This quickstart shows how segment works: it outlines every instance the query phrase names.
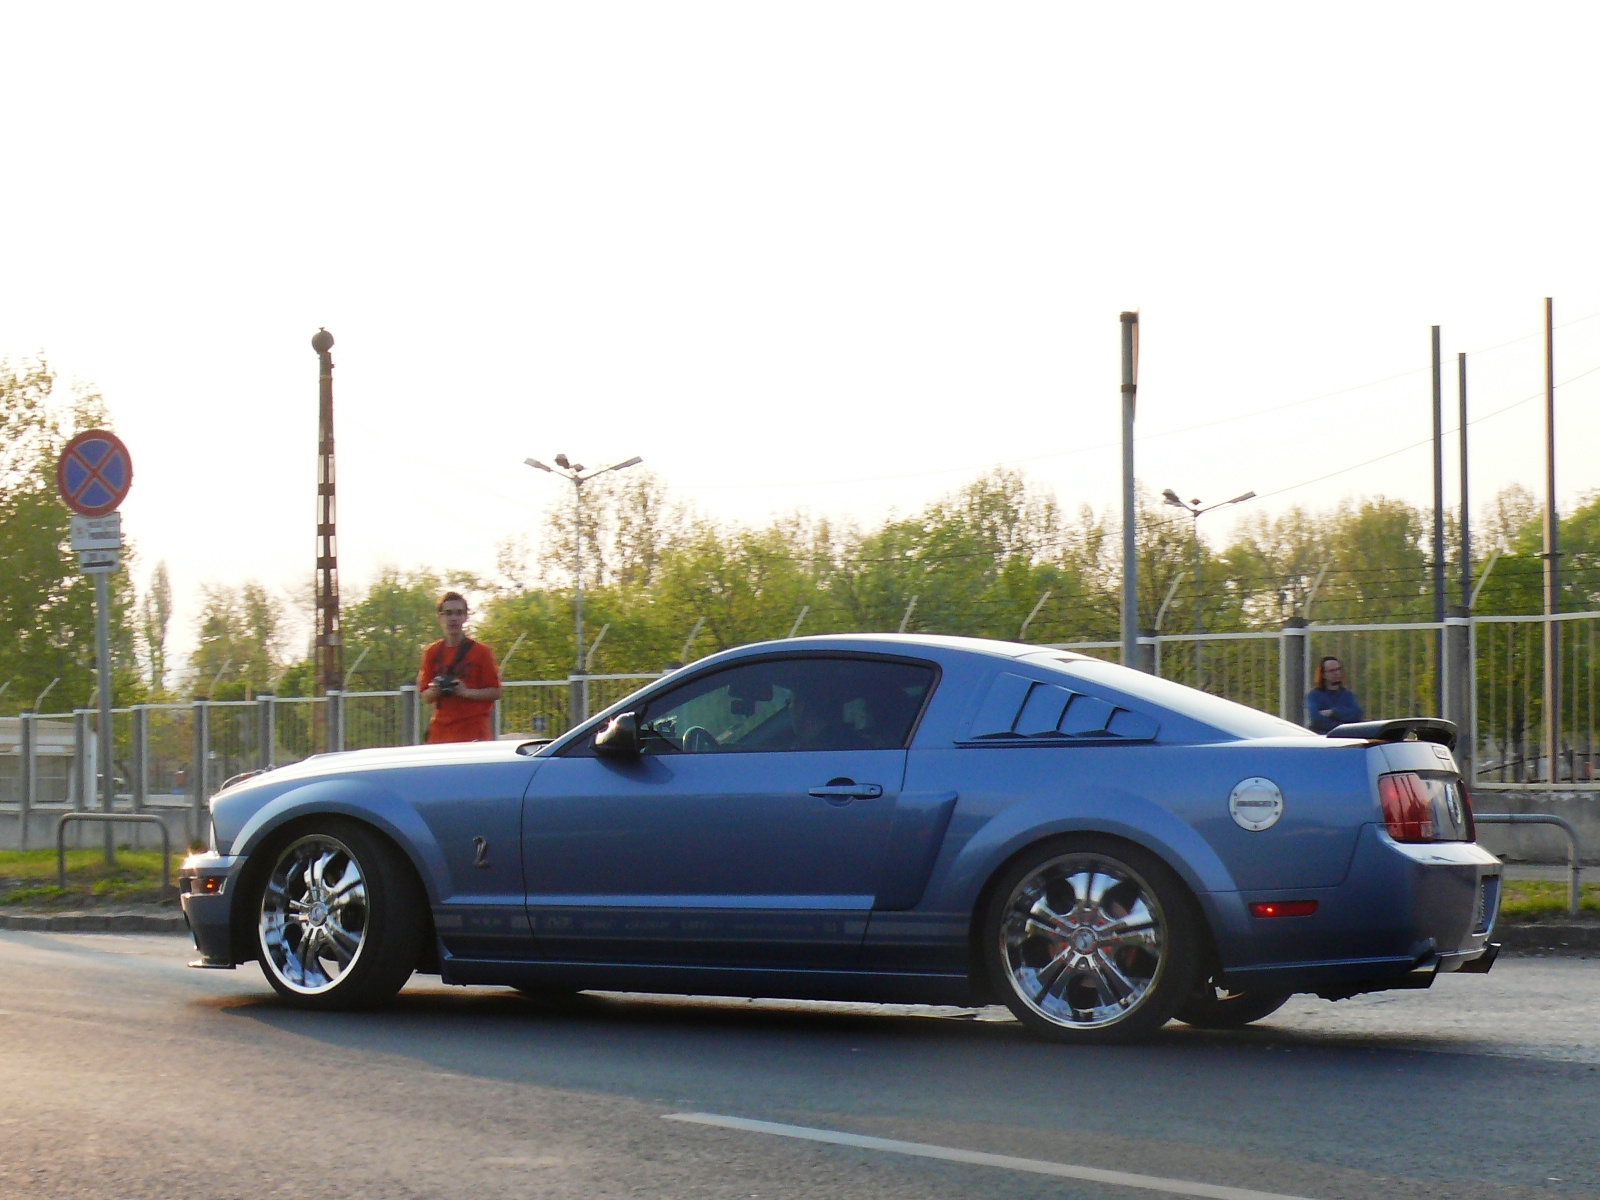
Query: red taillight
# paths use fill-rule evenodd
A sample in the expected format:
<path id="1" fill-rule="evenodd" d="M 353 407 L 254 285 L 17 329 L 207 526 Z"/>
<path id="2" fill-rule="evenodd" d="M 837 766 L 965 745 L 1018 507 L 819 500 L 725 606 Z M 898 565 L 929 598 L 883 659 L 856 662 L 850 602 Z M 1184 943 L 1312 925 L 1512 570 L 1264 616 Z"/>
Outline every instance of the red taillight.
<path id="1" fill-rule="evenodd" d="M 1379 776 L 1378 783 L 1380 801 L 1389 834 L 1395 840 L 1401 842 L 1426 842 L 1434 840 L 1436 835 L 1432 807 L 1419 775 L 1409 772 Z"/>
<path id="2" fill-rule="evenodd" d="M 1314 900 L 1292 900 L 1288 901 L 1251 903 L 1248 908 L 1252 916 L 1260 918 L 1309 916 L 1317 910 L 1318 902 Z"/>

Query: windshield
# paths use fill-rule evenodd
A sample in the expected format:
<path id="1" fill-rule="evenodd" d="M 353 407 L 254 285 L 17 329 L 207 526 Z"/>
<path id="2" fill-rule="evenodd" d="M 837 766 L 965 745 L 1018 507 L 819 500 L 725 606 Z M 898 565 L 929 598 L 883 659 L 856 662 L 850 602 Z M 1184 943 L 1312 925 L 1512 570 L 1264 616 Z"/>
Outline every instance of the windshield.
<path id="1" fill-rule="evenodd" d="M 1135 699 L 1145 700 L 1203 723 L 1238 738 L 1261 738 L 1295 736 L 1314 737 L 1319 736 L 1297 725 L 1252 708 L 1120 665 L 1086 657 L 1067 658 L 1057 655 L 1035 656 L 1050 662 L 1067 674 L 1120 691 Z"/>

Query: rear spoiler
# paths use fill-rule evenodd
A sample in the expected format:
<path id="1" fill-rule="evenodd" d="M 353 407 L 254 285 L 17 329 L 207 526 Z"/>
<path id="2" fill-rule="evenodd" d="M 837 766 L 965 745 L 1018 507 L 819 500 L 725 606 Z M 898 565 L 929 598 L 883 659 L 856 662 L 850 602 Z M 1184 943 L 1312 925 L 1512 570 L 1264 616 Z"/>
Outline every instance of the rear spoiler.
<path id="1" fill-rule="evenodd" d="M 1457 727 L 1454 722 L 1440 718 L 1422 717 L 1409 717 L 1384 720 L 1376 720 L 1342 724 L 1329 731 L 1326 736 L 1330 738 L 1344 738 L 1380 742 L 1419 741 L 1437 743 L 1453 749 L 1457 741 Z"/>

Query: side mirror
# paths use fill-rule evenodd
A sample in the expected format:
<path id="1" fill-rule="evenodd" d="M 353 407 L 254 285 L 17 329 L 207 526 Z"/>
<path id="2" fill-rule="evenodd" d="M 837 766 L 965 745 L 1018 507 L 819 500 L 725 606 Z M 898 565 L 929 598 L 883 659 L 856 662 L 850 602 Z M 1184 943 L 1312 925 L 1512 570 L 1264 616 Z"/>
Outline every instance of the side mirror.
<path id="1" fill-rule="evenodd" d="M 640 746 L 636 713 L 626 712 L 617 715 L 594 736 L 593 743 L 596 753 L 601 756 L 616 759 L 632 759 L 640 756 Z"/>

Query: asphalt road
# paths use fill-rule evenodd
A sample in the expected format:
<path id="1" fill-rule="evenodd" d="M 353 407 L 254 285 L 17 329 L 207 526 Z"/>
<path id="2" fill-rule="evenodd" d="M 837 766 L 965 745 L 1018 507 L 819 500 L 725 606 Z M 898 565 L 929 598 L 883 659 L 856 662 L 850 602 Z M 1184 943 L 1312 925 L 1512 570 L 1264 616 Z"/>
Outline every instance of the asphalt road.
<path id="1" fill-rule="evenodd" d="M 450 989 L 417 977 L 392 1011 L 361 1015 L 307 1015 L 283 1009 L 254 967 L 226 973 L 185 970 L 187 942 L 170 936 L 0 933 L 0 1197 L 739 1197 L 1234 1197 L 1256 1193 L 1330 1200 L 1347 1197 L 1503 1197 L 1600 1194 L 1600 960 L 1503 958 L 1489 977 L 1445 977 L 1431 990 L 1328 1002 L 1298 999 L 1251 1032 L 1211 1036 L 1173 1026 L 1155 1043 L 1135 1048 L 1071 1049 L 1035 1043 L 997 1012 L 586 995 L 561 1004 L 536 1004 L 504 989 Z"/>

